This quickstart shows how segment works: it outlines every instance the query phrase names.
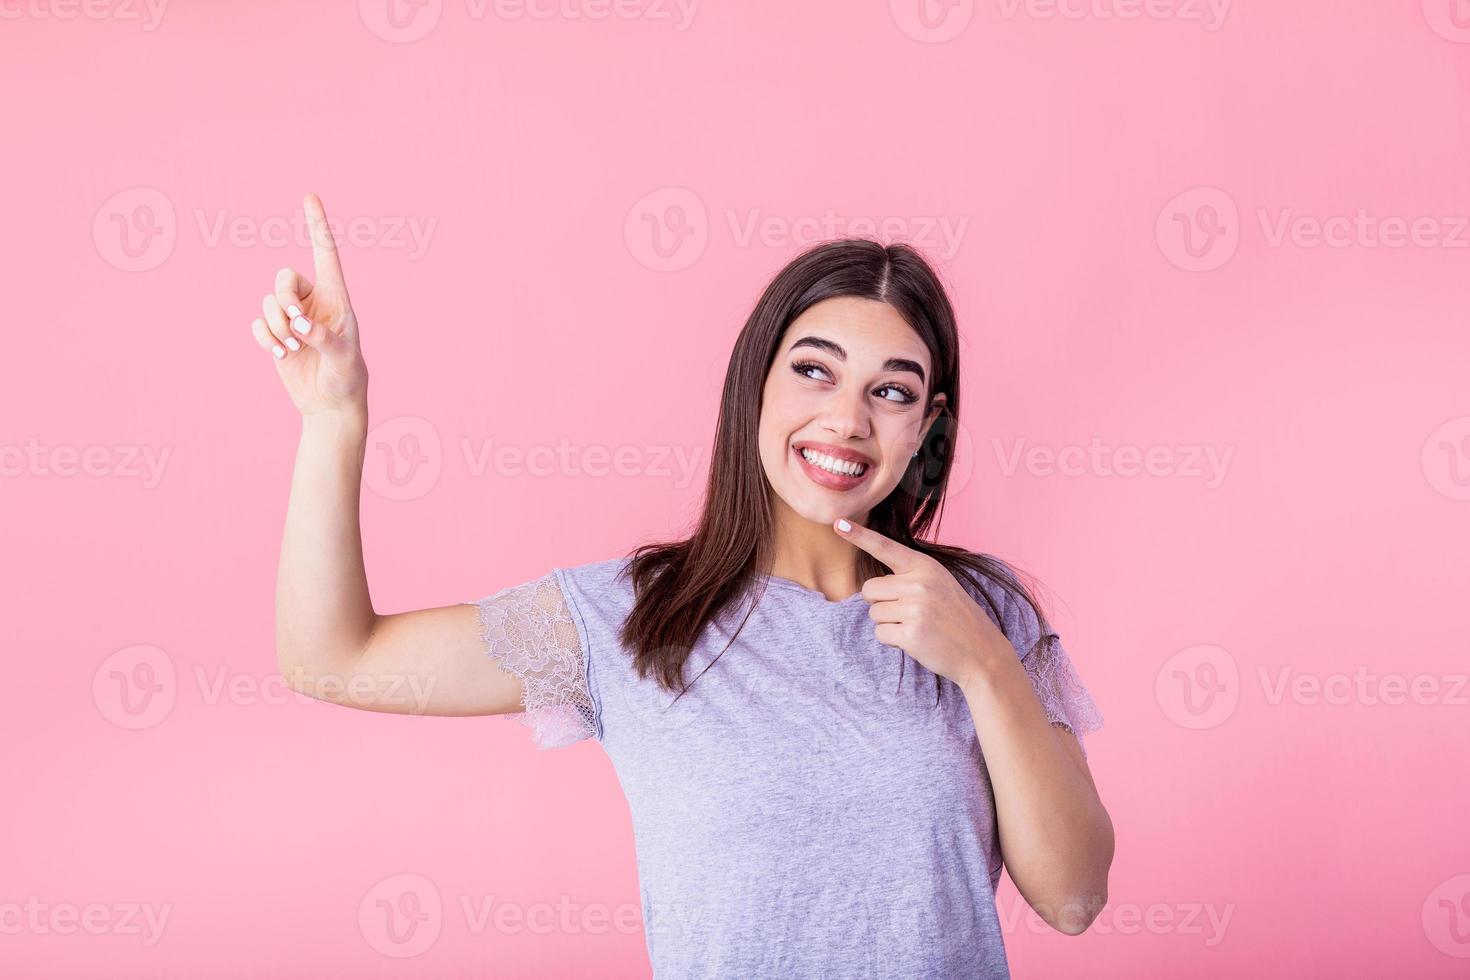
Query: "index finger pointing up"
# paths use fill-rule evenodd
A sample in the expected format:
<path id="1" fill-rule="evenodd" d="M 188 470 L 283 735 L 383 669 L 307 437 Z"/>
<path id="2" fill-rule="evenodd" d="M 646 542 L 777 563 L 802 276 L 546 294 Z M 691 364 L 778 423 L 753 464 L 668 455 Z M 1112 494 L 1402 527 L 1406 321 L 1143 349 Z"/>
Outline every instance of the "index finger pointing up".
<path id="1" fill-rule="evenodd" d="M 345 283 L 339 258 L 322 203 L 316 193 L 308 192 L 303 199 L 312 239 L 317 285 L 333 285 L 345 290 Z"/>
<path id="2" fill-rule="evenodd" d="M 839 518 L 834 524 L 834 528 L 844 537 L 888 567 L 895 573 L 902 573 L 916 569 L 920 564 L 921 554 L 871 529 Z"/>

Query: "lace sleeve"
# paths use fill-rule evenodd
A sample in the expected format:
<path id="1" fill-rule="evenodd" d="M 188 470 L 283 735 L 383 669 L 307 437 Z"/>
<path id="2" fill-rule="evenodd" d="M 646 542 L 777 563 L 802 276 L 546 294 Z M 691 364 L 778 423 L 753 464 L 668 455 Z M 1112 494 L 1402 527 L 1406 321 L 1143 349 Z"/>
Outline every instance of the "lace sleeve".
<path id="1" fill-rule="evenodd" d="M 1103 719 L 1098 707 L 1083 684 L 1057 635 L 1049 633 L 1038 640 L 1021 661 L 1050 721 L 1066 729 L 1078 738 L 1085 758 L 1086 752 L 1083 736 L 1102 728 Z"/>
<path id="2" fill-rule="evenodd" d="M 596 734 L 595 710 L 587 686 L 585 655 L 580 637 L 554 572 L 543 577 L 508 588 L 476 601 L 482 642 L 486 655 L 523 682 L 522 711 L 507 715 L 532 729 L 536 744 L 542 749 L 566 746 Z"/>

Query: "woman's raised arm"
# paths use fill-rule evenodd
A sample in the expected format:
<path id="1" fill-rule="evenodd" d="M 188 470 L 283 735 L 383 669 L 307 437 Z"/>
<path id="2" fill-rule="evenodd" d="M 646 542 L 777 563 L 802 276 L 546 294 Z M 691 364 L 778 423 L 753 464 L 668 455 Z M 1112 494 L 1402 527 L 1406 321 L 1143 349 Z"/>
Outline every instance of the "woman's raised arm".
<path id="1" fill-rule="evenodd" d="M 336 248 L 319 198 L 309 193 L 304 202 L 313 240 L 315 284 L 288 267 L 281 269 L 252 329 L 257 342 L 274 356 L 277 373 L 303 419 L 278 568 L 276 599 L 276 640 L 279 668 L 290 688 L 326 701 L 364 709 L 399 713 L 453 715 L 502 714 L 520 710 L 523 682 L 488 655 L 474 605 L 459 604 L 379 616 L 372 606 L 362 556 L 359 503 L 367 429 L 367 372 Z"/>

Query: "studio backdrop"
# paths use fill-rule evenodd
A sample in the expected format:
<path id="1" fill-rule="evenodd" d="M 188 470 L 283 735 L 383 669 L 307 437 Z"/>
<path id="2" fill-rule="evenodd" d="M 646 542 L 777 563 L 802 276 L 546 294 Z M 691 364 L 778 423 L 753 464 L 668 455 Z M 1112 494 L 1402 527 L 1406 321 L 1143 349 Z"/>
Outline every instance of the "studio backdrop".
<path id="1" fill-rule="evenodd" d="M 1075 937 L 1044 924 L 1004 876 L 995 900 L 1015 977 L 1463 976 L 1470 967 L 1470 684 L 1470 7 L 1455 0 L 877 0 L 786 3 L 721 0 L 336 0 L 332 3 L 8 0 L 0 4 L 5 312 L 0 377 L 0 518 L 5 685 L 0 822 L 0 974 L 11 977 L 644 977 L 650 970 L 629 809 L 610 759 L 594 739 L 546 752 L 508 717 L 431 717 L 348 709 L 291 691 L 278 671 L 274 587 L 301 421 L 250 328 L 281 267 L 313 273 L 304 195 L 319 194 L 332 223 L 372 379 L 360 510 L 367 575 L 379 614 L 456 603 L 683 533 L 698 514 L 731 346 L 770 276 L 812 243 L 847 237 L 913 244 L 944 279 L 959 319 L 963 413 L 938 540 L 1006 559 L 1044 583 L 1050 619 L 1106 721 L 1086 742 L 1088 763 L 1117 834 L 1106 907 Z"/>

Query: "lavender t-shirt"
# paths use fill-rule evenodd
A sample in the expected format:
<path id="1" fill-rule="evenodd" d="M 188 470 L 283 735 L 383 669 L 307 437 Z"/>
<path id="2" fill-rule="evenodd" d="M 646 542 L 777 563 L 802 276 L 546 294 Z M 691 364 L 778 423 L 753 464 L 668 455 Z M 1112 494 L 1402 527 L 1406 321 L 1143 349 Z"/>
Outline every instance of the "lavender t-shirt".
<path id="1" fill-rule="evenodd" d="M 679 698 L 637 675 L 617 635 L 635 599 L 625 556 L 563 569 L 479 601 L 487 652 L 526 681 L 521 721 L 533 726 L 542 748 L 596 738 L 610 757 L 631 811 L 648 954 L 656 978 L 964 978 L 1010 976 L 993 892 L 1002 867 L 990 781 L 967 702 L 947 679 L 936 707 L 934 675 L 897 648 L 879 643 L 861 592 L 837 602 L 786 578 L 759 576 L 764 591 L 736 639 L 709 670 L 699 674 L 725 646 L 746 607 L 738 601 L 706 628 L 684 669 L 689 689 Z M 1059 643 L 1037 645 L 1041 633 L 1031 609 L 990 581 L 985 586 L 1050 718 L 1081 736 L 1100 727 L 1103 720 Z"/>

